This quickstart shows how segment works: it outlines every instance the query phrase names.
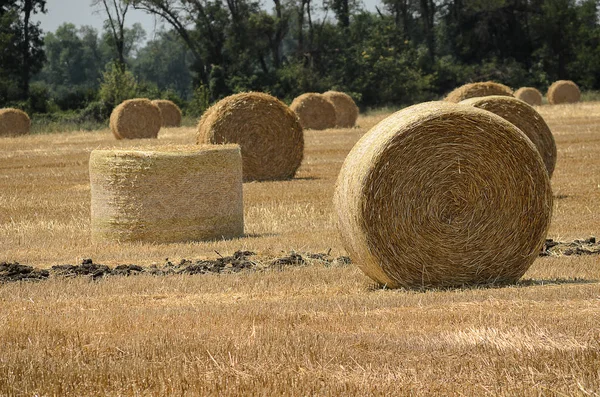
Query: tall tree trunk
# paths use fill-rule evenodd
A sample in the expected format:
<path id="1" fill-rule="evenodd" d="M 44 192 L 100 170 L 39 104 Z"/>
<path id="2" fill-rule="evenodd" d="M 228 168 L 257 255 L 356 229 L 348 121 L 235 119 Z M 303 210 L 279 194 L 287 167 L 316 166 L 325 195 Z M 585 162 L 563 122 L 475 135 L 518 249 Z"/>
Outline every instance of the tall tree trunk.
<path id="1" fill-rule="evenodd" d="M 32 0 L 24 0 L 24 32 L 22 50 L 23 63 L 21 73 L 21 84 L 22 98 L 25 99 L 29 98 L 31 69 L 30 62 L 30 19 L 33 8 Z"/>

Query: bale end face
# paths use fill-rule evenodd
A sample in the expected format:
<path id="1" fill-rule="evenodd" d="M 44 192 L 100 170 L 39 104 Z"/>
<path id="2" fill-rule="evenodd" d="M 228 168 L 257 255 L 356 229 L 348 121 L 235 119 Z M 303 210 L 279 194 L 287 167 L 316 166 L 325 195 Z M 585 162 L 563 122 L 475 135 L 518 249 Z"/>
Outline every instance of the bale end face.
<path id="1" fill-rule="evenodd" d="M 0 137 L 4 136 L 8 137 L 26 135 L 30 133 L 31 122 L 29 116 L 24 112 L 18 109 L 10 108 L 0 109 Z"/>
<path id="2" fill-rule="evenodd" d="M 151 102 L 156 105 L 160 110 L 161 113 L 162 127 L 166 127 L 168 128 L 175 127 L 180 127 L 182 120 L 182 113 L 180 108 L 173 102 L 169 100 L 155 100 Z"/>
<path id="3" fill-rule="evenodd" d="M 525 102 L 531 106 L 541 106 L 542 104 L 543 97 L 541 92 L 535 88 L 531 87 L 523 87 L 519 89 L 514 93 L 515 98 L 519 99 Z"/>
<path id="4" fill-rule="evenodd" d="M 157 138 L 162 123 L 161 112 L 158 106 L 154 104 L 148 99 L 133 99 L 125 101 L 116 107 L 113 111 L 110 118 L 110 128 L 116 139 L 142 139 Z"/>
<path id="5" fill-rule="evenodd" d="M 295 98 L 289 108 L 296 113 L 302 127 L 306 129 L 322 130 L 336 127 L 336 112 L 334 104 L 327 99 L 324 95 L 316 93 L 306 93 Z"/>
<path id="6" fill-rule="evenodd" d="M 355 126 L 359 113 L 359 109 L 352 98 L 346 93 L 334 91 L 328 91 L 322 95 L 334 105 L 336 117 L 336 127 L 343 128 L 350 128 Z"/>
<path id="7" fill-rule="evenodd" d="M 567 104 L 580 102 L 581 94 L 579 87 L 573 81 L 567 80 L 560 80 L 553 83 L 549 88 L 547 94 L 547 98 L 549 103 L 553 105 L 560 104 Z"/>

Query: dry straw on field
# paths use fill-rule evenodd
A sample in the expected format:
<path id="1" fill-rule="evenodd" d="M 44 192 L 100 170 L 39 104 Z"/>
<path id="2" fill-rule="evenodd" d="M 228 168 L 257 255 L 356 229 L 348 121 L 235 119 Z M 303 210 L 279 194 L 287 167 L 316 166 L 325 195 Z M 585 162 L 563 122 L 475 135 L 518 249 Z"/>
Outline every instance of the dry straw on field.
<path id="1" fill-rule="evenodd" d="M 346 93 L 334 91 L 327 91 L 322 95 L 334 105 L 336 116 L 336 126 L 343 128 L 350 128 L 355 126 L 359 113 L 359 109 L 352 98 Z"/>
<path id="2" fill-rule="evenodd" d="M 289 108 L 297 114 L 303 128 L 307 129 L 322 130 L 336 127 L 336 113 L 334 105 L 324 95 L 316 93 L 305 93 L 295 98 Z"/>
<path id="3" fill-rule="evenodd" d="M 390 287 L 441 287 L 473 284 L 514 282 L 522 276 L 538 255 L 549 227 L 552 208 L 552 193 L 549 178 L 541 158 L 531 141 L 512 124 L 492 113 L 471 107 L 443 102 L 432 102 L 414 106 L 398 112 L 382 121 L 361 138 L 347 157 L 338 178 L 334 200 L 342 242 L 353 260 L 371 278 Z"/>
<path id="4" fill-rule="evenodd" d="M 0 109 L 0 137 L 7 136 L 16 136 L 29 134 L 31 122 L 29 116 L 24 112 L 18 109 L 10 108 Z"/>
<path id="5" fill-rule="evenodd" d="M 168 146 L 151 150 L 94 150 L 90 157 L 92 236 L 94 241 L 166 243 L 241 237 L 244 231 L 241 153 L 238 145 L 202 146 L 190 145 L 186 146 Z"/>
<path id="6" fill-rule="evenodd" d="M 581 93 L 579 87 L 572 81 L 564 80 L 560 80 L 553 83 L 549 88 L 547 94 L 547 99 L 550 104 L 556 104 L 575 103 L 580 101 Z"/>
<path id="7" fill-rule="evenodd" d="M 552 176 L 556 163 L 557 151 L 555 141 L 552 132 L 540 114 L 528 104 L 516 98 L 504 96 L 487 96 L 489 97 L 473 98 L 461 102 L 461 103 L 492 112 L 508 121 L 520 129 L 535 145 L 543 160 L 550 177 Z"/>
<path id="8" fill-rule="evenodd" d="M 234 143 L 240 145 L 242 153 L 244 181 L 263 180 L 276 180 L 293 178 L 302 161 L 304 152 L 304 138 L 302 128 L 296 116 L 284 103 L 268 94 L 253 92 L 230 95 L 207 110 L 200 120 L 198 127 L 198 135 L 197 140 L 199 144 L 211 144 Z"/>
<path id="9" fill-rule="evenodd" d="M 490 81 L 486 82 L 481 82 L 466 84 L 457 88 L 447 95 L 445 101 L 457 103 L 463 100 L 475 97 L 480 97 L 494 95 L 513 96 L 513 93 L 511 89 L 505 85 Z"/>
<path id="10" fill-rule="evenodd" d="M 147 99 L 131 99 L 123 102 L 114 109 L 110 118 L 110 128 L 116 138 L 120 139 L 158 138 L 157 137 L 160 130 L 162 121 L 159 107 Z"/>
<path id="11" fill-rule="evenodd" d="M 543 97 L 540 91 L 535 88 L 531 87 L 521 87 L 514 93 L 514 97 L 523 101 L 532 106 L 538 106 L 542 105 L 542 101 Z"/>
<path id="12" fill-rule="evenodd" d="M 179 107 L 173 102 L 169 100 L 155 100 L 151 102 L 158 106 L 161 112 L 162 127 L 177 127 L 181 126 L 182 118 L 182 113 Z"/>

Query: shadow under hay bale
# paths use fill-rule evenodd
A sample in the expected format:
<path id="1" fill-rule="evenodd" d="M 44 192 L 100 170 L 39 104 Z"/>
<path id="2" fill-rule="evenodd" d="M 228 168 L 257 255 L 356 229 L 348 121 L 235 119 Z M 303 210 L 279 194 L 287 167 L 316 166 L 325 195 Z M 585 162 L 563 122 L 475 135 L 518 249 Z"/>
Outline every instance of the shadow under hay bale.
<path id="1" fill-rule="evenodd" d="M 305 93 L 295 98 L 291 104 L 290 109 L 297 114 L 299 121 L 303 128 L 307 129 L 322 130 L 336 127 L 336 113 L 334 104 L 327 99 L 324 95 L 316 93 Z"/>
<path id="2" fill-rule="evenodd" d="M 91 153 L 90 162 L 92 235 L 93 241 L 168 243 L 242 237 L 244 232 L 242 189 L 242 169 L 240 149 L 237 145 L 217 146 L 170 146 L 149 150 L 96 150 Z"/>
<path id="3" fill-rule="evenodd" d="M 472 98 L 459 103 L 471 106 L 491 112 L 499 116 L 508 121 L 517 127 L 533 142 L 542 158 L 551 179 L 556 164 L 557 150 L 554 138 L 550 129 L 540 114 L 528 104 L 516 98 L 504 96 L 486 96 L 488 97 Z"/>
<path id="4" fill-rule="evenodd" d="M 24 112 L 18 109 L 10 108 L 0 109 L 0 137 L 15 136 L 26 135 L 30 133 L 31 122 L 29 116 Z"/>
<path id="5" fill-rule="evenodd" d="M 334 105 L 336 117 L 336 127 L 345 128 L 350 128 L 355 126 L 359 113 L 359 109 L 352 98 L 346 93 L 335 91 L 327 91 L 322 95 Z"/>
<path id="6" fill-rule="evenodd" d="M 503 284 L 516 282 L 538 256 L 549 228 L 553 201 L 549 177 L 543 162 L 532 142 L 515 126 L 492 113 L 475 108 L 444 102 L 435 102 L 413 106 L 396 113 L 381 122 L 362 137 L 347 157 L 339 175 L 334 196 L 334 205 L 342 242 L 353 261 L 373 280 L 390 288 L 445 287 L 484 284 Z"/>
<path id="7" fill-rule="evenodd" d="M 182 113 L 180 108 L 173 102 L 169 100 L 155 100 L 151 102 L 156 105 L 160 110 L 161 113 L 162 127 L 180 127 L 182 120 Z"/>
<path id="8" fill-rule="evenodd" d="M 159 107 L 147 99 L 133 99 L 125 101 L 116 107 L 111 114 L 110 119 L 110 128 L 116 139 L 140 139 L 157 138 L 158 134 L 160 130 L 162 121 Z"/>
<path id="9" fill-rule="evenodd" d="M 535 88 L 531 87 L 521 87 L 514 93 L 514 97 L 521 100 L 525 102 L 531 106 L 541 106 L 542 104 L 543 96 L 541 92 Z"/>
<path id="10" fill-rule="evenodd" d="M 547 98 L 549 103 L 553 105 L 558 104 L 564 104 L 580 102 L 581 94 L 579 87 L 573 81 L 567 80 L 560 80 L 553 83 L 549 88 L 547 94 Z"/>
<path id="11" fill-rule="evenodd" d="M 211 144 L 234 143 L 241 147 L 244 181 L 284 180 L 293 178 L 301 164 L 304 154 L 304 137 L 302 128 L 295 114 L 282 102 L 271 95 L 255 92 L 232 95 L 222 100 L 207 110 L 199 121 L 197 141 L 200 144 Z"/>
<path id="12" fill-rule="evenodd" d="M 499 83 L 490 81 L 486 82 L 479 82 L 466 84 L 457 88 L 448 94 L 444 101 L 457 103 L 470 98 L 494 95 L 513 96 L 513 92 L 509 87 Z"/>

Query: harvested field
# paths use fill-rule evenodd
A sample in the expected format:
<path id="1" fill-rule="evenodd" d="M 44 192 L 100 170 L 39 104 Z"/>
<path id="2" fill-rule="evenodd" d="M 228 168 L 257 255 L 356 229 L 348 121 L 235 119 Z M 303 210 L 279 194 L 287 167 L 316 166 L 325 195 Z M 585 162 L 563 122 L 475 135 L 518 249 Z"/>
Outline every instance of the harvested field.
<path id="1" fill-rule="evenodd" d="M 29 265 L 39 269 L 28 281 L 0 283 L 0 395 L 433 395 L 597 395 L 600 391 L 600 257 L 597 242 L 589 238 L 600 234 L 600 103 L 536 107 L 554 133 L 559 154 L 552 182 L 555 197 L 553 219 L 546 247 L 520 283 L 511 287 L 414 291 L 380 289 L 347 260 L 333 224 L 332 197 L 338 170 L 354 143 L 385 114 L 359 116 L 357 129 L 305 131 L 305 159 L 294 180 L 244 184 L 246 236 L 240 239 L 184 244 L 153 245 L 90 243 L 90 193 L 87 161 L 91 150 L 103 147 L 129 148 L 194 143 L 195 128 L 167 129 L 155 140 L 115 141 L 109 131 L 0 138 L 0 274 L 27 274 Z M 157 276 L 151 269 L 173 269 Z"/>

